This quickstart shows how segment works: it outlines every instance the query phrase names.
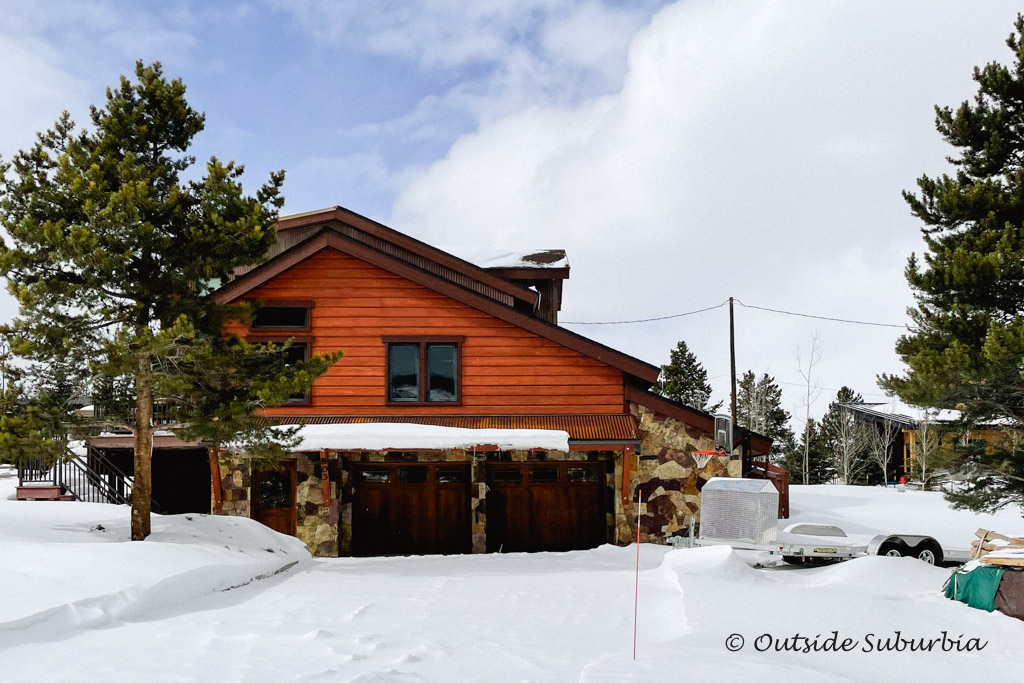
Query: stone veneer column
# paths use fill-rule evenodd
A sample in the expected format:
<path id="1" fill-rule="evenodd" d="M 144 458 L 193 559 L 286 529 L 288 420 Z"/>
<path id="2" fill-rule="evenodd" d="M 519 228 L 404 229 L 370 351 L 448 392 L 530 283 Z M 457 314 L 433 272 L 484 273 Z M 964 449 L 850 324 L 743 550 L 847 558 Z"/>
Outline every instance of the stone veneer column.
<path id="1" fill-rule="evenodd" d="M 251 480 L 251 469 L 247 460 L 243 458 L 223 455 L 219 458 L 220 482 L 222 497 L 222 504 L 219 510 L 214 506 L 211 492 L 211 508 L 213 514 L 246 517 L 250 517 L 250 504 L 249 499 Z"/>
<path id="2" fill-rule="evenodd" d="M 297 483 L 296 499 L 297 509 L 297 519 L 296 536 L 304 542 L 312 555 L 323 557 L 337 557 L 339 552 L 339 506 L 337 481 L 330 481 L 330 501 L 324 501 L 319 454 L 298 454 L 296 479 Z M 329 454 L 328 476 L 331 476 L 331 462 L 336 466 L 338 461 L 336 454 Z"/>
<path id="3" fill-rule="evenodd" d="M 708 479 L 717 476 L 740 477 L 742 467 L 739 455 L 713 457 L 704 468 L 698 468 L 690 454 L 697 450 L 714 450 L 714 440 L 712 435 L 634 403 L 630 403 L 631 414 L 638 419 L 642 441 L 639 467 L 635 461 L 630 466 L 629 501 L 623 507 L 620 494 L 616 496 L 616 543 L 627 544 L 636 540 L 637 497 L 639 486 L 640 508 L 640 542 L 667 543 L 672 537 L 686 537 L 691 516 L 699 525 L 700 505 L 699 491 Z M 616 462 L 616 493 L 621 492 L 623 471 L 621 457 Z"/>

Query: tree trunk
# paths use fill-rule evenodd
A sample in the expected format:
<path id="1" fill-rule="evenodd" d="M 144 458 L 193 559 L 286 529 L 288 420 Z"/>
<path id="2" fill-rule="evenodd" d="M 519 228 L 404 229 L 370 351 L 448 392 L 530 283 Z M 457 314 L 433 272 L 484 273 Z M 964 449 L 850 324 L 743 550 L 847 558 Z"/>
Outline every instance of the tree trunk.
<path id="1" fill-rule="evenodd" d="M 153 376 L 148 352 L 139 356 L 136 377 L 134 456 L 134 482 L 132 494 L 131 535 L 133 541 L 143 541 L 151 532 L 151 496 L 152 492 L 151 475 L 152 446 Z"/>

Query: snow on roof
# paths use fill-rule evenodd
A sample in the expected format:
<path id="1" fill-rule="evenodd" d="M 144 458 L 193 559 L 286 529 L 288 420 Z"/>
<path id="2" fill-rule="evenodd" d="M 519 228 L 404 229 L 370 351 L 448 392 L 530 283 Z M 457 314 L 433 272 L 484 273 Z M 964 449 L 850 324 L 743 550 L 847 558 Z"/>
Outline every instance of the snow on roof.
<path id="1" fill-rule="evenodd" d="M 542 269 L 557 269 L 570 267 L 565 251 L 561 249 L 549 249 L 526 251 L 512 251 L 497 249 L 472 249 L 459 246 L 451 248 L 439 247 L 443 250 L 453 254 L 482 268 L 519 268 Z"/>
<path id="2" fill-rule="evenodd" d="M 402 423 L 358 423 L 354 424 L 331 424 L 303 425 L 299 431 L 301 442 L 295 447 L 294 451 L 318 451 L 322 449 L 343 450 L 413 450 L 469 448 L 486 445 L 505 450 L 521 450 L 536 449 L 568 451 L 569 433 L 559 430 L 519 429 L 473 429 Z"/>
<path id="3" fill-rule="evenodd" d="M 850 409 L 875 418 L 890 420 L 905 426 L 912 428 L 917 424 L 915 418 L 895 412 L 895 406 L 890 404 L 876 403 L 861 403 L 842 403 L 839 404 Z"/>

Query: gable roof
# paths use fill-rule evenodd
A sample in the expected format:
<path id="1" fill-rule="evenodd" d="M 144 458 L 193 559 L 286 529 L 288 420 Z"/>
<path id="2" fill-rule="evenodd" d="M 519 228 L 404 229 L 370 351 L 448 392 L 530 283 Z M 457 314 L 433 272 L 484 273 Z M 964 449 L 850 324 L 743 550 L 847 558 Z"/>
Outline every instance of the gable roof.
<path id="1" fill-rule="evenodd" d="M 470 289 L 508 305 L 521 304 L 521 307 L 533 310 L 539 302 L 540 295 L 536 291 L 515 283 L 454 255 L 415 239 L 347 209 L 336 207 L 281 218 L 278 223 L 278 243 L 267 256 L 270 260 L 328 226 L 337 232 L 415 266 L 432 272 L 442 278 Z M 254 269 L 249 267 L 236 270 L 236 277 Z"/>
<path id="2" fill-rule="evenodd" d="M 315 229 L 301 233 L 305 238 L 299 241 L 287 240 L 288 247 L 275 253 L 265 262 L 240 274 L 212 294 L 216 300 L 225 303 L 237 301 L 276 276 L 325 249 L 334 249 L 372 264 L 544 338 L 608 365 L 649 384 L 657 380 L 660 368 L 536 317 L 516 304 L 524 301 L 510 292 L 511 287 L 537 295 L 534 291 L 519 287 L 468 263 L 408 238 L 425 248 L 412 254 L 420 258 L 410 258 L 410 252 L 387 248 L 395 242 L 375 243 L 341 231 L 335 222 L 322 223 L 320 219 L 311 219 Z M 427 259 L 426 255 L 435 252 L 448 256 L 442 262 Z M 284 232 L 310 226 L 291 222 Z M 303 215 L 309 217 L 322 216 L 322 212 Z M 502 284 L 501 289 L 490 284 L 495 280 Z M 389 233 L 399 234 L 386 227 Z"/>

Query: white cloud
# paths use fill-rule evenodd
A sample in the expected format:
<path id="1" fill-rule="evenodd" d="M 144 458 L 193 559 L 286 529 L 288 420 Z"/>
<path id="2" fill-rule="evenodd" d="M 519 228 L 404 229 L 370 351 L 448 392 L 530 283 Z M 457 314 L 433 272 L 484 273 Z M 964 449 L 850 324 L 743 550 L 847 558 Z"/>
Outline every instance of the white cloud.
<path id="1" fill-rule="evenodd" d="M 901 273 L 908 253 L 921 247 L 917 228 L 899 194 L 923 172 L 939 169 L 947 151 L 933 128 L 933 103 L 955 104 L 973 93 L 970 71 L 975 64 L 1010 57 L 1003 43 L 1015 14 L 1010 6 L 963 6 L 953 3 L 774 3 L 760 4 L 687 1 L 665 8 L 634 38 L 621 91 L 575 103 L 551 103 L 540 99 L 518 111 L 482 121 L 477 131 L 458 140 L 446 156 L 412 179 L 396 201 L 391 224 L 439 244 L 487 242 L 507 248 L 565 247 L 574 270 L 566 288 L 564 320 L 611 320 L 650 317 L 715 305 L 731 294 L 746 303 L 844 318 L 901 323 L 912 299 Z M 795 349 L 819 329 L 825 356 L 820 367 L 825 387 L 849 384 L 864 394 L 877 393 L 875 373 L 900 370 L 892 347 L 899 330 L 850 326 L 776 315 L 737 307 L 738 366 L 773 373 L 783 382 L 798 382 Z M 677 339 L 685 338 L 714 377 L 718 396 L 727 394 L 727 322 L 722 310 L 695 317 L 631 327 L 573 328 L 653 362 L 664 362 Z"/>
<path id="2" fill-rule="evenodd" d="M 476 120 L 486 120 L 515 111 L 538 101 L 569 103 L 617 88 L 625 71 L 625 53 L 635 31 L 647 21 L 659 0 L 647 0 L 618 7 L 594 0 L 504 0 L 482 3 L 471 0 L 430 0 L 414 3 L 384 2 L 363 6 L 319 0 L 265 0 L 270 6 L 293 15 L 303 31 L 322 44 L 344 44 L 364 52 L 410 60 L 423 72 L 450 84 L 430 94 L 413 110 L 380 125 L 415 135 L 429 135 L 451 129 L 450 119 L 471 115 Z"/>

